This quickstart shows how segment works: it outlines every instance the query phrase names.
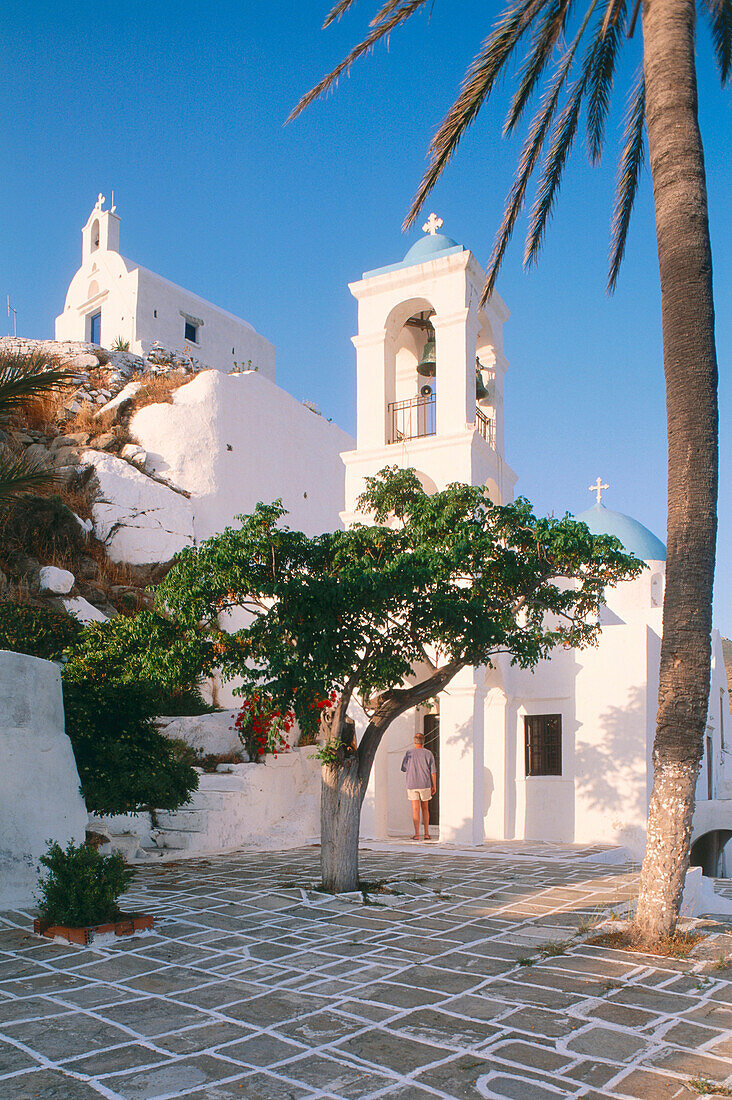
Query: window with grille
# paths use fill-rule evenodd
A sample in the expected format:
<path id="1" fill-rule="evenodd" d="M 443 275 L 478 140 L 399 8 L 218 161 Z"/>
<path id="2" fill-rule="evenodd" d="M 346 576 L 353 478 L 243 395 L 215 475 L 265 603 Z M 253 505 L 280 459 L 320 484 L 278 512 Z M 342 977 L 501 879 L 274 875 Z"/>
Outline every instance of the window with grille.
<path id="1" fill-rule="evenodd" d="M 524 716 L 525 736 L 525 776 L 562 775 L 562 717 L 558 714 L 551 715 L 528 715 Z"/>
<path id="2" fill-rule="evenodd" d="M 194 324 L 186 320 L 185 325 L 185 339 L 196 344 L 198 341 L 198 327 Z"/>

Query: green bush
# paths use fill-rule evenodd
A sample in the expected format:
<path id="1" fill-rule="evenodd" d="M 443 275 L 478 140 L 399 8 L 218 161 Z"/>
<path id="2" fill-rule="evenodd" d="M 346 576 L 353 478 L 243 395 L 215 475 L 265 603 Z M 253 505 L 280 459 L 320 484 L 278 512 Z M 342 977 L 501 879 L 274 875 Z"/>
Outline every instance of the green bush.
<path id="1" fill-rule="evenodd" d="M 65 850 L 56 842 L 50 844 L 47 852 L 40 857 L 40 862 L 49 872 L 39 880 L 39 908 L 42 916 L 52 924 L 70 927 L 81 927 L 111 922 L 119 918 L 120 912 L 117 901 L 128 887 L 134 873 L 126 868 L 121 853 L 103 857 L 91 844 L 83 843 L 77 846 L 71 841 Z"/>
<path id="2" fill-rule="evenodd" d="M 148 806 L 172 811 L 186 802 L 198 785 L 198 775 L 182 756 L 176 745 L 161 734 L 152 720 L 160 712 L 158 694 L 145 685 L 95 682 L 68 682 L 64 674 L 64 702 L 66 717 L 66 731 L 71 740 L 81 781 L 81 786 L 88 810 L 98 814 L 131 813 Z"/>
<path id="3" fill-rule="evenodd" d="M 0 649 L 27 654 L 46 659 L 58 658 L 63 650 L 79 640 L 83 632 L 83 626 L 75 617 L 65 612 L 49 608 L 18 604 L 10 601 L 1 601 L 0 606 Z"/>
<path id="4" fill-rule="evenodd" d="M 120 683 L 126 685 L 143 685 L 158 692 L 162 702 L 192 693 L 191 700 L 198 708 L 206 709 L 195 687 L 201 678 L 211 672 L 216 662 L 212 643 L 196 629 L 184 627 L 155 612 L 145 610 L 132 617 L 119 616 L 106 622 L 90 624 L 69 652 L 64 672 L 64 682 Z M 157 709 L 156 714 L 174 713 L 165 709 Z"/>
<path id="5" fill-rule="evenodd" d="M 3 559 L 10 561 L 15 554 L 27 555 L 40 560 L 75 560 L 84 549 L 84 537 L 78 522 L 71 511 L 63 502 L 59 495 L 55 494 L 47 497 L 25 496 L 11 505 L 3 516 L 0 537 Z"/>

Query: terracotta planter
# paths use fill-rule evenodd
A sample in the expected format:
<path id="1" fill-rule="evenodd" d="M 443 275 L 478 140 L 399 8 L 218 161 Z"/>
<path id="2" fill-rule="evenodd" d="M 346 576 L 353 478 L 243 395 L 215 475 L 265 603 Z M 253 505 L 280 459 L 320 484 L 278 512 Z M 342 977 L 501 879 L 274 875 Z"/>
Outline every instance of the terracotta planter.
<path id="1" fill-rule="evenodd" d="M 51 924 L 47 921 L 35 919 L 33 927 L 35 933 L 50 938 L 61 937 L 72 943 L 87 945 L 91 942 L 96 934 L 103 934 L 112 932 L 118 936 L 130 935 L 137 931 L 152 929 L 154 925 L 154 918 L 150 916 L 137 914 L 121 914 L 120 919 L 114 922 L 92 926 L 76 927 L 69 927 Z"/>

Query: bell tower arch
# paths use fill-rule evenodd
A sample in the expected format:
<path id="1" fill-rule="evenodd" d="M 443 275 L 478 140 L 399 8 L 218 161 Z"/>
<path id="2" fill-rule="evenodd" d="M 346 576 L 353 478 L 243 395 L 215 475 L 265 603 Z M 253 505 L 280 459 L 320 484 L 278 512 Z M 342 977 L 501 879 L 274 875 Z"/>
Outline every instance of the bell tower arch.
<path id="1" fill-rule="evenodd" d="M 454 481 L 489 485 L 497 503 L 511 500 L 516 477 L 504 459 L 503 393 L 506 364 L 502 344 L 502 328 L 510 313 L 496 293 L 483 308 L 479 304 L 485 275 L 471 251 L 439 231 L 443 222 L 431 214 L 424 227 L 425 235 L 413 244 L 401 262 L 370 271 L 348 287 L 358 302 L 358 333 L 353 339 L 357 355 L 357 448 L 342 455 L 346 466 L 346 503 L 343 520 L 351 520 L 366 478 L 387 465 L 418 468 L 439 489 Z"/>

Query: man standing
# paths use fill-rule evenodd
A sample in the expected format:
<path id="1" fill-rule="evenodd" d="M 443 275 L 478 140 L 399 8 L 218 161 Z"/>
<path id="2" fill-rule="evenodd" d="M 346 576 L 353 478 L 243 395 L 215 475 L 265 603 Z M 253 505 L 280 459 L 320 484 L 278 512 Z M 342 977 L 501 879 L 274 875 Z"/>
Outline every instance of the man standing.
<path id="1" fill-rule="evenodd" d="M 425 840 L 430 840 L 429 825 L 429 804 L 437 789 L 437 782 L 435 758 L 430 750 L 425 748 L 423 734 L 417 733 L 414 737 L 414 747 L 406 752 L 402 762 L 401 769 L 406 775 L 407 796 L 411 802 L 414 831 L 413 839 L 419 840 L 420 814 L 423 822 Z"/>

